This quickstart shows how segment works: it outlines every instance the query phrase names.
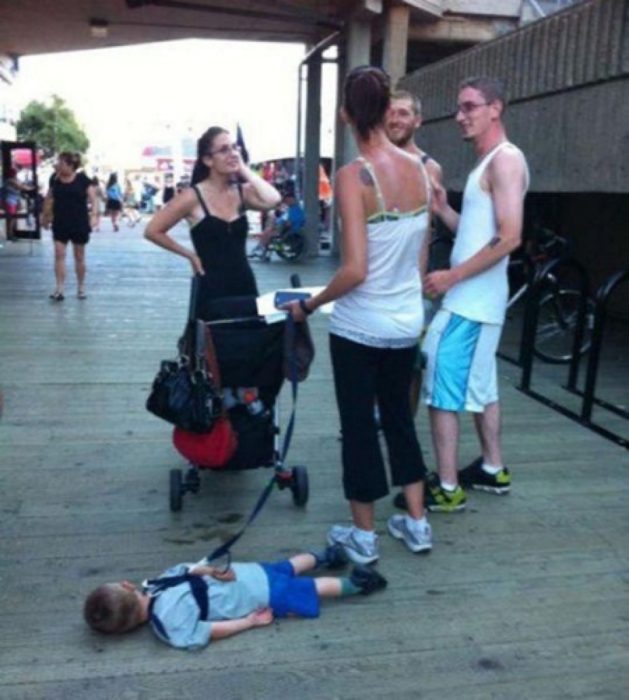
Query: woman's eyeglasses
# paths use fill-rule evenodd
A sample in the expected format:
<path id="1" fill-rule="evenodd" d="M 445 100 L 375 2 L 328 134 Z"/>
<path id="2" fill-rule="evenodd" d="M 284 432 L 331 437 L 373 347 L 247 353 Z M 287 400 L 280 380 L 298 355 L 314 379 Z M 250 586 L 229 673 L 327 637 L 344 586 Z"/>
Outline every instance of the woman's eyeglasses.
<path id="1" fill-rule="evenodd" d="M 217 155 L 226 156 L 234 152 L 240 152 L 240 146 L 236 143 L 232 144 L 227 144 L 213 151 L 210 151 L 208 155 L 212 156 Z"/>

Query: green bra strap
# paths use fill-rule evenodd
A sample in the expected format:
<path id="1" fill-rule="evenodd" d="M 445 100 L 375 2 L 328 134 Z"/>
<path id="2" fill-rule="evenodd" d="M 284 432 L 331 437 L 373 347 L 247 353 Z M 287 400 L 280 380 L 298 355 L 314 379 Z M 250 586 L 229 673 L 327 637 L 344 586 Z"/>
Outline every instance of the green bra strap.
<path id="1" fill-rule="evenodd" d="M 368 160 L 361 156 L 359 159 L 361 160 L 368 172 L 371 177 L 374 184 L 377 203 L 379 208 L 379 213 L 385 212 L 385 205 L 381 190 L 372 165 Z"/>

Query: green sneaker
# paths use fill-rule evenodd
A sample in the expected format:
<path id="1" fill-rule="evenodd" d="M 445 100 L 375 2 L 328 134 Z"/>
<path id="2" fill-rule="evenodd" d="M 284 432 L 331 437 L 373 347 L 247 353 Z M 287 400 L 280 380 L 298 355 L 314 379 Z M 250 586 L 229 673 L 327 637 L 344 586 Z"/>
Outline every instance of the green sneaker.
<path id="1" fill-rule="evenodd" d="M 431 512 L 453 512 L 465 510 L 466 505 L 466 495 L 462 488 L 458 485 L 454 491 L 447 491 L 442 488 L 438 475 L 435 472 L 428 475 L 425 484 L 425 489 L 424 504 L 427 510 Z"/>
<path id="2" fill-rule="evenodd" d="M 511 476 L 509 470 L 505 467 L 495 475 L 489 474 L 482 469 L 483 458 L 479 457 L 465 468 L 459 471 L 459 481 L 463 486 L 477 490 L 500 495 L 504 495 L 510 493 L 511 483 Z"/>

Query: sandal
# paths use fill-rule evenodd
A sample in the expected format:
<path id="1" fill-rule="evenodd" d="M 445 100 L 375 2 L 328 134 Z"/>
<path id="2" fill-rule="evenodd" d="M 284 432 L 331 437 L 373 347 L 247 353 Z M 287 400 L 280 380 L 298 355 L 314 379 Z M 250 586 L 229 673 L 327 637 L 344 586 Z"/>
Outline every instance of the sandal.
<path id="1" fill-rule="evenodd" d="M 49 295 L 49 299 L 50 299 L 54 301 L 63 301 L 65 297 L 64 297 L 63 293 L 59 292 L 55 292 Z"/>
<path id="2" fill-rule="evenodd" d="M 78 299 L 82 300 L 87 299 L 87 295 L 85 291 L 81 290 L 79 290 L 77 295 Z"/>

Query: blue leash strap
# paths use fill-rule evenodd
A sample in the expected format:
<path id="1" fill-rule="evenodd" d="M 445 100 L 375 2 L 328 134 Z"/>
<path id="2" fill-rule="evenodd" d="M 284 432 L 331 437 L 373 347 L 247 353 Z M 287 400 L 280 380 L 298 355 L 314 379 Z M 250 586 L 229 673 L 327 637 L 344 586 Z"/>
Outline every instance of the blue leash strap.
<path id="1" fill-rule="evenodd" d="M 289 360 L 289 372 L 291 385 L 292 405 L 291 415 L 287 425 L 280 454 L 280 462 L 283 466 L 291 441 L 295 422 L 297 397 L 298 393 L 297 370 L 295 347 L 295 322 L 290 313 L 287 315 L 285 332 L 289 334 L 287 344 L 290 349 Z M 278 479 L 277 471 L 264 488 L 249 516 L 244 526 L 224 543 L 215 549 L 207 558 L 208 563 L 224 556 L 229 556 L 231 547 L 238 541 L 262 509 L 269 497 Z M 226 568 L 229 568 L 229 560 Z"/>
<path id="2" fill-rule="evenodd" d="M 276 479 L 276 474 L 268 482 L 251 512 L 245 524 L 238 532 L 217 548 L 206 558 L 209 563 L 224 556 L 229 556 L 231 547 L 239 540 L 253 520 L 254 520 L 262 509 L 275 485 Z M 226 568 L 229 568 L 229 562 L 228 564 Z"/>

